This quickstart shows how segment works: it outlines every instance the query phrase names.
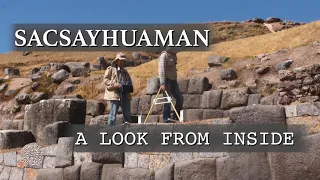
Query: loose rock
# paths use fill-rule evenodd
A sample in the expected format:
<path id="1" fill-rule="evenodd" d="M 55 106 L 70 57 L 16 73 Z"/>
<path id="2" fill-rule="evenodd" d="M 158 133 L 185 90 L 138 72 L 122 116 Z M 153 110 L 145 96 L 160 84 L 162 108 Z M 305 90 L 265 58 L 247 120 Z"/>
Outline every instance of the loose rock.
<path id="1" fill-rule="evenodd" d="M 53 74 L 51 78 L 52 78 L 52 82 L 55 83 L 59 84 L 61 83 L 69 77 L 69 73 L 65 70 L 61 69 L 63 70 L 60 70 L 57 72 Z"/>
<path id="2" fill-rule="evenodd" d="M 235 70 L 230 68 L 231 69 L 227 69 L 221 70 L 220 75 L 222 80 L 232 80 L 237 79 L 237 74 Z"/>

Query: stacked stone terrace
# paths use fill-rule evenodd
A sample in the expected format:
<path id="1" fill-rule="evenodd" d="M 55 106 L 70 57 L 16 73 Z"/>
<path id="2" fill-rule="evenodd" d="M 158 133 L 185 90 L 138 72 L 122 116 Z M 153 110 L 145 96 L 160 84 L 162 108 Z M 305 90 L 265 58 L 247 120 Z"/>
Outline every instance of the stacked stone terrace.
<path id="1" fill-rule="evenodd" d="M 19 180 L 88 180 L 111 180 L 134 179 L 138 180 L 195 179 L 257 179 L 266 180 L 317 179 L 320 175 L 319 167 L 320 157 L 320 137 L 318 128 L 320 123 L 318 119 L 320 112 L 320 102 L 313 101 L 285 106 L 275 103 L 272 99 L 272 105 L 267 105 L 269 102 L 268 97 L 263 97 L 259 94 L 252 94 L 249 88 L 214 90 L 206 77 L 195 77 L 190 79 L 180 79 L 179 84 L 185 100 L 184 106 L 185 116 L 185 121 L 190 122 L 200 120 L 210 120 L 202 122 L 217 124 L 307 124 L 310 130 L 305 137 L 305 141 L 309 144 L 306 152 L 300 153 L 229 153 L 225 152 L 191 153 L 182 152 L 178 153 L 107 153 L 75 152 L 73 147 L 74 139 L 65 136 L 61 128 L 66 124 L 104 125 L 108 119 L 107 108 L 101 101 L 81 99 L 77 96 L 66 96 L 61 99 L 50 99 L 26 105 L 24 119 L 3 121 L 1 125 L 0 138 L 0 179 Z M 159 89 L 159 83 L 157 78 L 150 78 L 148 82 L 147 94 L 132 99 L 132 113 L 136 115 L 147 114 L 152 100 Z M 156 105 L 149 122 L 161 122 L 162 105 Z M 307 95 L 302 93 L 302 97 L 313 95 L 309 90 Z M 316 80 L 308 86 L 318 85 Z M 121 122 L 121 114 L 116 121 Z M 312 75 L 313 80 L 318 75 Z M 291 86 L 281 86 L 287 89 Z"/>
<path id="2" fill-rule="evenodd" d="M 319 100 L 320 92 L 320 64 L 313 64 L 313 65 L 305 67 L 296 68 L 291 71 L 287 70 L 283 70 L 279 71 L 279 75 L 280 81 L 278 87 L 280 98 L 280 104 L 289 104 L 296 101 L 303 103 L 306 102 L 315 102 Z"/>
<path id="3" fill-rule="evenodd" d="M 261 94 L 252 94 L 249 88 L 242 88 L 219 90 L 215 90 L 209 82 L 208 78 L 204 77 L 196 77 L 189 79 L 178 79 L 179 86 L 184 98 L 183 111 L 184 109 L 184 121 L 188 121 L 203 120 L 217 118 L 223 118 L 228 117 L 228 112 L 231 108 L 244 106 L 256 104 L 260 104 Z M 132 106 L 131 108 L 132 114 L 141 115 L 147 115 L 151 106 L 151 104 L 155 98 L 160 86 L 158 77 L 148 79 L 146 94 L 141 96 L 134 97 L 132 101 Z M 158 104 L 153 107 L 150 117 L 147 122 L 162 122 L 162 116 L 163 104 Z M 162 92 L 159 97 L 163 97 Z"/>

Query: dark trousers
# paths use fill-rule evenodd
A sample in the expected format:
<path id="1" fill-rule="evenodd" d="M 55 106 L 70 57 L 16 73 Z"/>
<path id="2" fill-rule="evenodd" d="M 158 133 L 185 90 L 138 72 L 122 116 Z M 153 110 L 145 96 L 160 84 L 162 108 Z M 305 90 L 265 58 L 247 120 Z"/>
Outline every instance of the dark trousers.
<path id="1" fill-rule="evenodd" d="M 182 94 L 180 90 L 179 85 L 177 82 L 177 80 L 173 80 L 167 79 L 165 81 L 166 91 L 167 91 L 169 96 L 174 98 L 176 101 L 175 108 L 179 114 L 182 109 L 183 107 L 183 102 L 184 100 Z M 166 103 L 168 104 L 164 104 L 163 115 L 163 122 L 167 123 L 168 122 L 168 118 L 170 118 L 171 108 L 171 103 Z M 167 96 L 164 90 L 163 92 L 163 96 L 165 97 Z M 175 119 L 178 120 L 178 119 L 175 113 Z"/>

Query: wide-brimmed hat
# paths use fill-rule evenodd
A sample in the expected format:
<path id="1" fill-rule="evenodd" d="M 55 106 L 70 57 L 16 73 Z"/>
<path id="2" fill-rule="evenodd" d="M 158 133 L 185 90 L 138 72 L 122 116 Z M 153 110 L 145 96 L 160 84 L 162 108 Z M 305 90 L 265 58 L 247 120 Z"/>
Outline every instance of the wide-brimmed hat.
<path id="1" fill-rule="evenodd" d="M 126 59 L 125 55 L 121 52 L 117 54 L 116 57 L 112 62 L 116 62 L 118 60 L 125 61 Z"/>

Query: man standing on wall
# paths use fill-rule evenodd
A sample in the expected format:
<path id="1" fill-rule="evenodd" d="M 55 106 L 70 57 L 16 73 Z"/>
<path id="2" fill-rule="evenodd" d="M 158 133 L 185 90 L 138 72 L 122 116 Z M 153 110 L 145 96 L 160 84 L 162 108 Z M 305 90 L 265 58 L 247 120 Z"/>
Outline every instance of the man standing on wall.
<path id="1" fill-rule="evenodd" d="M 165 51 L 161 52 L 159 59 L 158 69 L 158 73 L 160 81 L 161 88 L 163 91 L 164 98 L 165 97 L 167 96 L 165 92 L 165 90 L 167 91 L 169 96 L 174 97 L 176 101 L 175 107 L 178 113 L 182 110 L 183 104 L 183 97 L 179 87 L 179 85 L 177 81 L 177 52 L 170 48 L 167 48 Z M 163 118 L 163 122 L 167 123 L 170 122 L 171 104 L 167 103 L 165 105 L 164 103 Z M 173 119 L 178 121 L 178 118 L 176 114 L 175 114 Z"/>
<path id="2" fill-rule="evenodd" d="M 110 110 L 108 122 L 108 125 L 111 126 L 115 125 L 116 117 L 119 107 L 121 106 L 125 124 L 131 122 L 130 109 L 130 102 L 132 98 L 130 93 L 134 92 L 133 91 L 132 81 L 130 76 L 128 72 L 124 68 L 126 58 L 123 53 L 118 53 L 113 61 L 112 60 L 111 66 L 108 67 L 105 72 L 103 81 L 105 86 L 106 86 L 104 99 L 110 101 Z"/>

